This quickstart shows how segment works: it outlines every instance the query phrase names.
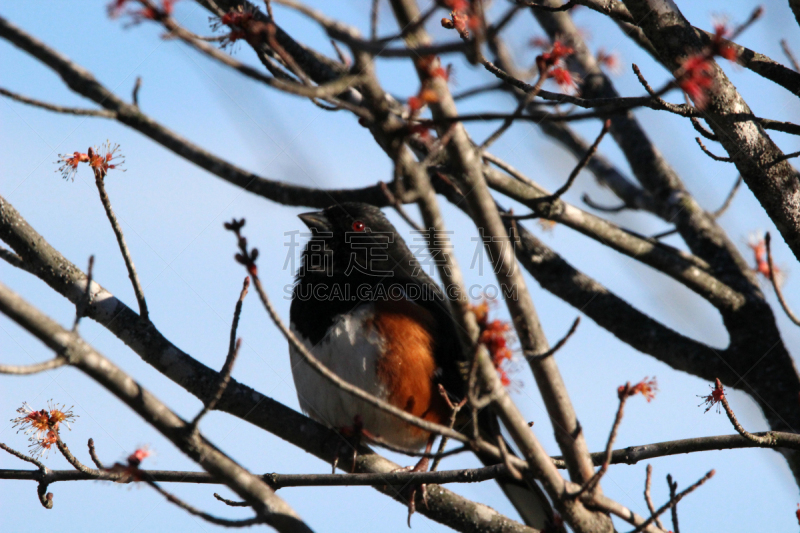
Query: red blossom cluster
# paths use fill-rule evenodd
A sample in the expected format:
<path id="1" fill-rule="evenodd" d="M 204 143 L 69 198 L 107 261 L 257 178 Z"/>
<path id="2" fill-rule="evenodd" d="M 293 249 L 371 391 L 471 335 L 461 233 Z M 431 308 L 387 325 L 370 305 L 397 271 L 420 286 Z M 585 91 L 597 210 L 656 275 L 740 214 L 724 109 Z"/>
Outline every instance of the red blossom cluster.
<path id="1" fill-rule="evenodd" d="M 416 114 L 426 105 L 438 102 L 439 96 L 432 86 L 432 83 L 437 77 L 446 81 L 450 78 L 450 69 L 442 67 L 440 60 L 437 56 L 427 55 L 419 58 L 415 61 L 417 69 L 424 74 L 422 77 L 423 81 L 419 91 L 416 95 L 409 98 L 407 102 L 410 111 L 412 115 Z"/>
<path id="2" fill-rule="evenodd" d="M 506 369 L 502 367 L 504 362 L 512 359 L 513 353 L 509 346 L 514 339 L 513 332 L 510 324 L 497 319 L 489 321 L 489 302 L 485 300 L 479 304 L 470 306 L 480 330 L 479 343 L 485 345 L 491 356 L 494 365 L 498 372 L 503 386 L 512 385 Z"/>
<path id="3" fill-rule="evenodd" d="M 755 265 L 753 269 L 754 272 L 761 275 L 768 280 L 770 280 L 770 267 L 768 259 L 765 239 L 761 237 L 750 238 L 748 245 L 753 252 Z M 782 286 L 785 280 L 785 271 L 773 264 L 772 271 L 777 285 Z"/>
<path id="4" fill-rule="evenodd" d="M 722 57 L 730 61 L 738 61 L 738 54 L 727 38 L 732 36 L 732 32 L 724 21 L 719 21 L 714 24 L 714 34 L 708 48 L 701 53 L 692 55 L 687 58 L 675 74 L 677 84 L 694 102 L 697 108 L 703 109 L 708 102 L 709 93 L 714 84 L 712 60 L 716 56 Z"/>
<path id="5" fill-rule="evenodd" d="M 599 48 L 596 54 L 596 62 L 606 68 L 612 74 L 616 75 L 620 73 L 621 69 L 621 64 L 619 56 L 616 52 L 606 52 L 603 48 Z"/>
<path id="6" fill-rule="evenodd" d="M 550 50 L 536 57 L 536 64 L 540 74 L 553 79 L 564 92 L 570 92 L 576 90 L 579 80 L 577 76 L 565 68 L 565 58 L 574 53 L 574 48 L 563 44 L 559 41 L 555 41 Z"/>
<path id="7" fill-rule="evenodd" d="M 110 169 L 114 169 L 125 170 L 120 168 L 124 161 L 124 157 L 119 152 L 120 144 L 112 144 L 108 141 L 99 148 L 89 148 L 87 153 L 74 152 L 71 154 L 59 154 L 59 161 L 61 165 L 58 169 L 64 179 L 70 179 L 74 181 L 74 177 L 80 163 L 88 163 L 93 170 L 98 172 L 104 177 Z"/>
<path id="8" fill-rule="evenodd" d="M 70 424 L 77 416 L 72 411 L 72 407 L 67 409 L 64 405 L 59 406 L 48 400 L 48 409 L 34 410 L 26 402 L 16 411 L 23 416 L 12 419 L 13 427 L 19 427 L 18 432 L 23 430 L 25 434 L 29 434 L 31 456 L 38 456 L 49 451 L 58 440 L 58 432 L 62 423 L 71 429 Z"/>
<path id="9" fill-rule="evenodd" d="M 713 406 L 717 405 L 717 413 L 720 413 L 720 403 L 725 396 L 723 387 L 719 379 L 716 379 L 714 386 L 710 386 L 712 390 L 710 394 L 705 396 L 701 395 L 697 396 L 705 401 L 698 406 L 707 405 L 705 412 L 707 413 Z"/>
<path id="10" fill-rule="evenodd" d="M 122 15 L 126 15 L 132 17 L 132 23 L 135 24 L 145 20 L 159 20 L 171 16 L 174 10 L 174 5 L 177 0 L 161 0 L 161 6 L 156 5 L 148 0 L 114 0 L 108 4 L 107 9 L 108 13 L 111 18 L 116 18 Z M 125 9 L 131 2 L 139 4 L 141 9 Z"/>
<path id="11" fill-rule="evenodd" d="M 124 482 L 137 481 L 141 481 L 142 477 L 141 472 L 139 467 L 144 459 L 152 455 L 148 447 L 144 446 L 136 449 L 133 453 L 128 456 L 126 460 L 126 464 L 120 463 L 116 463 L 109 468 L 105 469 L 108 473 L 122 474 L 120 481 Z"/>
<path id="12" fill-rule="evenodd" d="M 256 11 L 251 5 L 247 4 L 243 6 L 238 6 L 227 13 L 212 23 L 212 28 L 215 32 L 224 26 L 230 29 L 230 32 L 222 38 L 221 43 L 223 48 L 243 39 L 253 46 L 257 46 L 266 41 L 275 30 L 275 26 L 270 22 L 264 22 L 256 19 Z"/>
<path id="13" fill-rule="evenodd" d="M 628 384 L 618 387 L 618 395 L 620 398 L 633 396 L 637 394 L 641 394 L 646 399 L 648 403 L 653 400 L 658 389 L 656 377 L 651 378 L 646 377 L 642 380 L 631 387 L 629 383 Z"/>
<path id="14" fill-rule="evenodd" d="M 469 1 L 465 0 L 444 0 L 445 6 L 451 10 L 450 17 L 441 19 L 441 26 L 447 29 L 455 29 L 463 39 L 467 39 L 470 35 L 470 30 L 475 30 L 480 27 L 480 23 L 479 19 L 473 12 Z"/>

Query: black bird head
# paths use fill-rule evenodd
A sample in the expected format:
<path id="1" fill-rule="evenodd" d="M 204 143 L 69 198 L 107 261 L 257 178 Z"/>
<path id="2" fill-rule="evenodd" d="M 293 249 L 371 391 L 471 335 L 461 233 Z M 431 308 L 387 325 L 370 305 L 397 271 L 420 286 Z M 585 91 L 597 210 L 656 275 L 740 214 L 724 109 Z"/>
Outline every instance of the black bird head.
<path id="1" fill-rule="evenodd" d="M 313 235 L 307 246 L 303 256 L 306 269 L 312 271 L 341 274 L 346 271 L 360 275 L 382 277 L 387 272 L 392 272 L 391 277 L 397 276 L 404 277 L 419 269 L 419 264 L 395 228 L 378 207 L 363 203 L 347 202 L 331 206 L 321 211 L 300 214 L 299 218 L 311 229 Z"/>

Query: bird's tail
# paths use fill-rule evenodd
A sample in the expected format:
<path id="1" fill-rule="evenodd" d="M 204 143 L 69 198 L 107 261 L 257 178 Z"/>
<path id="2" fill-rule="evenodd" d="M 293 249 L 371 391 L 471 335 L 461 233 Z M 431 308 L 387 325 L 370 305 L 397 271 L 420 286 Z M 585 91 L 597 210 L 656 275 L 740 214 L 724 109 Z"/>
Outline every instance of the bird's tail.
<path id="1" fill-rule="evenodd" d="M 542 530 L 554 525 L 554 514 L 552 506 L 539 484 L 532 480 L 518 480 L 509 476 L 497 479 L 498 484 L 517 511 L 526 525 Z M 496 417 L 487 408 L 480 412 L 478 417 L 480 433 L 489 442 L 497 442 L 498 437 L 503 438 L 500 434 L 499 426 Z M 494 457 L 478 453 L 479 459 L 487 466 L 498 463 Z M 513 453 L 507 442 L 506 447 L 512 455 Z"/>

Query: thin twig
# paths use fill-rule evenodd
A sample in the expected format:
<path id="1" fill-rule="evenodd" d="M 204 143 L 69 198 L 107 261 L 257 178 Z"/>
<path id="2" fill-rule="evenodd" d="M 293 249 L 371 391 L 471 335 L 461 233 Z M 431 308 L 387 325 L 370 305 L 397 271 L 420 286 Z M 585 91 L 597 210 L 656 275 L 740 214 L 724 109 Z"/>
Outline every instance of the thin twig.
<path id="1" fill-rule="evenodd" d="M 153 488 L 162 495 L 169 501 L 189 513 L 213 524 L 231 528 L 247 527 L 261 523 L 263 523 L 263 519 L 257 516 L 252 518 L 241 520 L 233 520 L 216 517 L 196 508 L 160 487 L 155 481 L 144 479 L 144 482 Z"/>
<path id="2" fill-rule="evenodd" d="M 80 320 L 85 314 L 88 307 L 91 303 L 92 296 L 91 291 L 93 276 L 94 254 L 89 257 L 87 272 L 86 286 L 83 297 L 81 298 L 76 306 L 76 313 L 72 330 L 73 332 L 77 332 Z"/>
<path id="3" fill-rule="evenodd" d="M 610 206 L 604 206 L 596 203 L 590 198 L 588 194 L 584 193 L 582 197 L 582 201 L 588 206 L 594 209 L 602 212 L 611 213 L 618 213 L 622 211 L 631 207 L 624 203 L 618 206 L 608 207 Z"/>
<path id="4" fill-rule="evenodd" d="M 501 82 L 491 83 L 468 89 L 462 92 L 453 94 L 453 100 L 457 101 L 488 92 L 499 90 L 503 89 L 505 83 Z"/>
<path id="5" fill-rule="evenodd" d="M 666 478 L 668 485 L 670 493 L 670 500 L 675 499 L 678 485 L 677 481 L 673 481 L 671 474 L 667 474 Z M 677 503 L 671 507 L 671 515 L 673 527 L 673 533 L 680 533 L 677 510 Z"/>
<path id="6" fill-rule="evenodd" d="M 229 382 L 234 364 L 239 352 L 241 344 L 241 339 L 236 340 L 236 335 L 242 308 L 244 299 L 246 297 L 250 283 L 250 277 L 245 277 L 240 295 L 235 307 L 230 334 L 229 350 L 222 368 L 220 372 L 218 384 L 214 395 L 207 401 L 202 409 L 195 417 L 190 424 L 191 431 L 196 431 L 200 420 L 204 415 L 213 410 L 223 395 Z"/>
<path id="7" fill-rule="evenodd" d="M 465 404 L 468 398 L 463 398 L 459 403 L 455 404 L 451 401 L 447 392 L 441 382 L 438 386 L 438 391 L 440 395 L 451 409 L 451 413 L 449 422 L 449 426 L 451 429 L 454 427 L 458 413 Z M 440 440 L 440 443 L 433 462 L 430 468 L 430 471 L 436 471 L 441 460 L 444 456 L 446 446 L 449 439 L 443 436 Z"/>
<path id="8" fill-rule="evenodd" d="M 648 464 L 646 468 L 646 478 L 645 483 L 644 496 L 646 503 L 651 515 L 655 515 L 655 508 L 651 496 L 652 469 L 652 465 Z M 658 517 L 656 520 L 656 524 L 660 529 L 665 530 L 664 525 Z"/>
<path id="9" fill-rule="evenodd" d="M 692 492 L 714 476 L 715 472 L 716 471 L 712 470 L 694 484 L 682 492 L 675 495 L 670 501 L 660 508 L 643 523 L 629 533 L 639 533 L 645 529 L 657 519 L 657 517 L 673 507 L 684 497 Z"/>
<path id="10" fill-rule="evenodd" d="M 103 170 L 94 168 L 95 182 L 104 208 L 115 235 L 127 269 L 139 307 L 139 314 L 141 319 L 145 321 L 150 321 L 143 289 L 134 265 L 133 260 L 123 234 L 121 226 L 116 217 L 112 208 L 111 203 L 105 188 L 104 181 L 105 176 Z"/>
<path id="11" fill-rule="evenodd" d="M 105 468 L 103 464 L 97 455 L 94 442 L 91 437 L 88 441 L 88 448 L 90 456 L 92 460 L 99 470 Z"/>
<path id="12" fill-rule="evenodd" d="M 800 156 L 800 151 L 784 154 L 774 159 L 765 166 L 770 167 L 779 163 L 786 160 Z"/>
<path id="13" fill-rule="evenodd" d="M 556 7 L 539 4 L 531 1 L 521 0 L 516 0 L 516 4 L 519 6 L 530 7 L 543 11 L 550 12 L 561 12 L 566 11 L 576 6 L 577 4 L 576 0 L 569 0 L 564 4 Z"/>
<path id="14" fill-rule="evenodd" d="M 4 260 L 9 264 L 17 268 L 25 270 L 29 269 L 21 257 L 10 250 L 0 246 L 0 259 Z"/>
<path id="15" fill-rule="evenodd" d="M 553 355 L 561 349 L 576 331 L 581 319 L 578 315 L 565 336 L 561 339 L 551 348 L 543 354 L 537 355 L 526 356 L 526 360 L 528 361 L 541 359 L 549 357 Z"/>
<path id="16" fill-rule="evenodd" d="M 582 158 L 574 168 L 570 174 L 566 183 L 550 196 L 540 199 L 546 202 L 553 202 L 560 198 L 563 194 L 567 192 L 574 182 L 578 175 L 586 166 L 597 151 L 600 143 L 611 128 L 611 120 L 607 119 L 604 123 L 601 132 Z"/>
<path id="17" fill-rule="evenodd" d="M 117 114 L 113 111 L 103 109 L 99 110 L 67 107 L 56 105 L 34 99 L 0 88 L 0 94 L 22 103 L 60 113 L 82 116 L 93 116 L 107 118 L 117 118 Z"/>
<path id="18" fill-rule="evenodd" d="M 509 452 L 504 438 L 499 431 L 496 437 L 497 445 L 501 452 L 503 459 L 503 463 L 509 475 L 518 481 L 523 479 L 522 474 L 516 469 L 511 461 L 512 454 Z"/>
<path id="19" fill-rule="evenodd" d="M 370 15 L 370 37 L 374 42 L 377 38 L 377 31 L 379 15 L 380 0 L 372 0 Z"/>
<path id="20" fill-rule="evenodd" d="M 743 181 L 741 174 L 740 174 L 731 190 L 722 205 L 717 210 L 712 213 L 713 218 L 717 219 L 724 214 L 731 204 L 735 196 Z"/>
<path id="21" fill-rule="evenodd" d="M 712 132 L 708 130 L 702 125 L 697 117 L 689 117 L 692 125 L 697 132 L 707 139 L 717 142 L 719 140 L 717 136 Z M 686 96 L 687 102 L 688 105 L 688 96 Z"/>
<path id="22" fill-rule="evenodd" d="M 57 356 L 54 358 L 45 362 L 29 365 L 0 365 L 0 374 L 19 375 L 30 375 L 60 367 L 68 363 L 65 357 Z"/>
<path id="23" fill-rule="evenodd" d="M 673 235 L 678 233 L 678 229 L 674 228 L 673 229 L 667 230 L 653 235 L 649 237 L 650 239 L 657 240 Z"/>
<path id="24" fill-rule="evenodd" d="M 340 46 L 334 39 L 330 39 L 330 43 L 336 52 L 338 57 L 340 61 L 343 65 L 348 66 L 351 64 L 351 60 Z M 342 109 L 338 106 L 336 106 L 337 109 Z"/>
<path id="25" fill-rule="evenodd" d="M 37 491 L 37 495 L 42 506 L 47 509 L 52 509 L 53 505 L 53 494 L 47 491 L 50 482 L 45 477 L 52 473 L 45 465 L 33 457 L 28 456 L 0 442 L 0 448 L 20 459 L 35 465 L 40 470 L 32 472 L 26 471 L 32 473 L 32 479 L 38 480 Z"/>
<path id="26" fill-rule="evenodd" d="M 132 102 L 134 106 L 139 106 L 138 94 L 142 85 L 142 76 L 137 76 L 132 92 Z"/>
<path id="27" fill-rule="evenodd" d="M 514 122 L 517 118 L 521 117 L 525 109 L 534 99 L 539 93 L 544 83 L 549 77 L 546 71 L 542 71 L 533 87 L 525 94 L 524 98 L 521 98 L 513 114 L 507 117 L 501 126 L 490 135 L 480 146 L 478 150 L 482 152 L 489 148 Z"/>
<path id="28" fill-rule="evenodd" d="M 387 200 L 406 223 L 413 228 L 416 232 L 424 233 L 425 230 L 418 224 L 414 220 L 408 213 L 403 206 L 402 202 L 396 197 L 384 181 L 379 182 L 381 189 L 386 197 Z"/>
<path id="29" fill-rule="evenodd" d="M 789 47 L 787 42 L 785 39 L 781 39 L 780 42 L 781 47 L 784 53 L 795 71 L 800 72 L 800 65 L 797 60 L 793 53 Z"/>
<path id="30" fill-rule="evenodd" d="M 583 484 L 578 492 L 569 496 L 578 498 L 587 492 L 592 492 L 599 482 L 611 463 L 613 452 L 613 444 L 623 417 L 625 403 L 630 395 L 629 392 L 631 389 L 630 383 L 626 383 L 618 393 L 619 399 L 619 403 L 614 422 L 608 438 L 607 443 L 604 460 L 599 469 L 594 473 L 590 479 Z"/>
<path id="31" fill-rule="evenodd" d="M 769 277 L 778 299 L 784 311 L 794 324 L 800 326 L 800 319 L 792 311 L 785 299 L 776 278 L 771 249 L 771 237 L 768 231 L 765 236 L 765 244 L 769 269 Z"/>
<path id="32" fill-rule="evenodd" d="M 712 159 L 716 161 L 723 162 L 733 162 L 733 159 L 729 157 L 719 156 L 714 154 L 705 146 L 700 138 L 696 137 L 696 141 L 699 146 L 704 153 Z"/>
<path id="33" fill-rule="evenodd" d="M 0 449 L 4 450 L 10 454 L 26 462 L 33 464 L 38 467 L 40 471 L 45 472 L 48 470 L 44 464 L 35 458 L 27 455 L 12 448 L 3 443 L 0 443 Z"/>
<path id="34" fill-rule="evenodd" d="M 776 443 L 775 439 L 768 433 L 765 435 L 761 436 L 753 434 L 744 429 L 742 425 L 738 421 L 728 401 L 727 396 L 723 393 L 719 401 L 720 401 L 731 423 L 739 434 L 745 438 L 761 445 L 770 446 L 774 446 Z M 715 382 L 716 390 L 722 390 L 722 385 L 718 377 Z"/>
<path id="35" fill-rule="evenodd" d="M 96 477 L 98 479 L 117 479 L 121 477 L 120 474 L 113 474 L 101 470 L 90 468 L 82 463 L 72 454 L 67 445 L 63 441 L 57 431 L 56 434 L 56 444 L 59 450 L 68 462 L 77 470 L 85 474 Z"/>
<path id="36" fill-rule="evenodd" d="M 236 507 L 247 507 L 251 506 L 246 502 L 242 501 L 235 501 L 227 499 L 223 497 L 217 493 L 213 493 L 213 496 L 218 500 L 224 503 L 229 506 Z"/>

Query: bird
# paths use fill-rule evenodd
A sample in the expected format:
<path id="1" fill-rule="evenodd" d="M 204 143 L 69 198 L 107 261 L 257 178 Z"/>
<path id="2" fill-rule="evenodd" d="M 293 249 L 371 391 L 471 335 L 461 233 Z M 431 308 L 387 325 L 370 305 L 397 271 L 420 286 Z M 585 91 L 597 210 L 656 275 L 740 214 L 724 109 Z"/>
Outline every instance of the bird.
<path id="1" fill-rule="evenodd" d="M 311 231 L 295 281 L 290 309 L 290 328 L 301 343 L 323 364 L 342 379 L 411 414 L 432 422 L 449 425 L 453 405 L 465 397 L 470 364 L 461 347 L 456 323 L 444 292 L 424 270 L 401 236 L 379 208 L 366 203 L 346 202 L 329 206 L 322 211 L 299 214 L 299 218 Z M 312 418 L 331 428 L 358 428 L 367 439 L 408 450 L 431 449 L 435 436 L 345 392 L 310 367 L 300 352 L 290 345 L 290 355 L 293 377 L 301 409 Z M 542 530 L 553 522 L 552 508 L 538 485 L 508 478 L 498 481 L 527 524 Z M 489 410 L 483 410 L 478 417 L 482 431 L 498 439 L 499 429 Z M 428 468 L 424 457 L 413 470 L 418 471 Z M 495 458 L 478 455 L 485 464 L 497 463 Z"/>

